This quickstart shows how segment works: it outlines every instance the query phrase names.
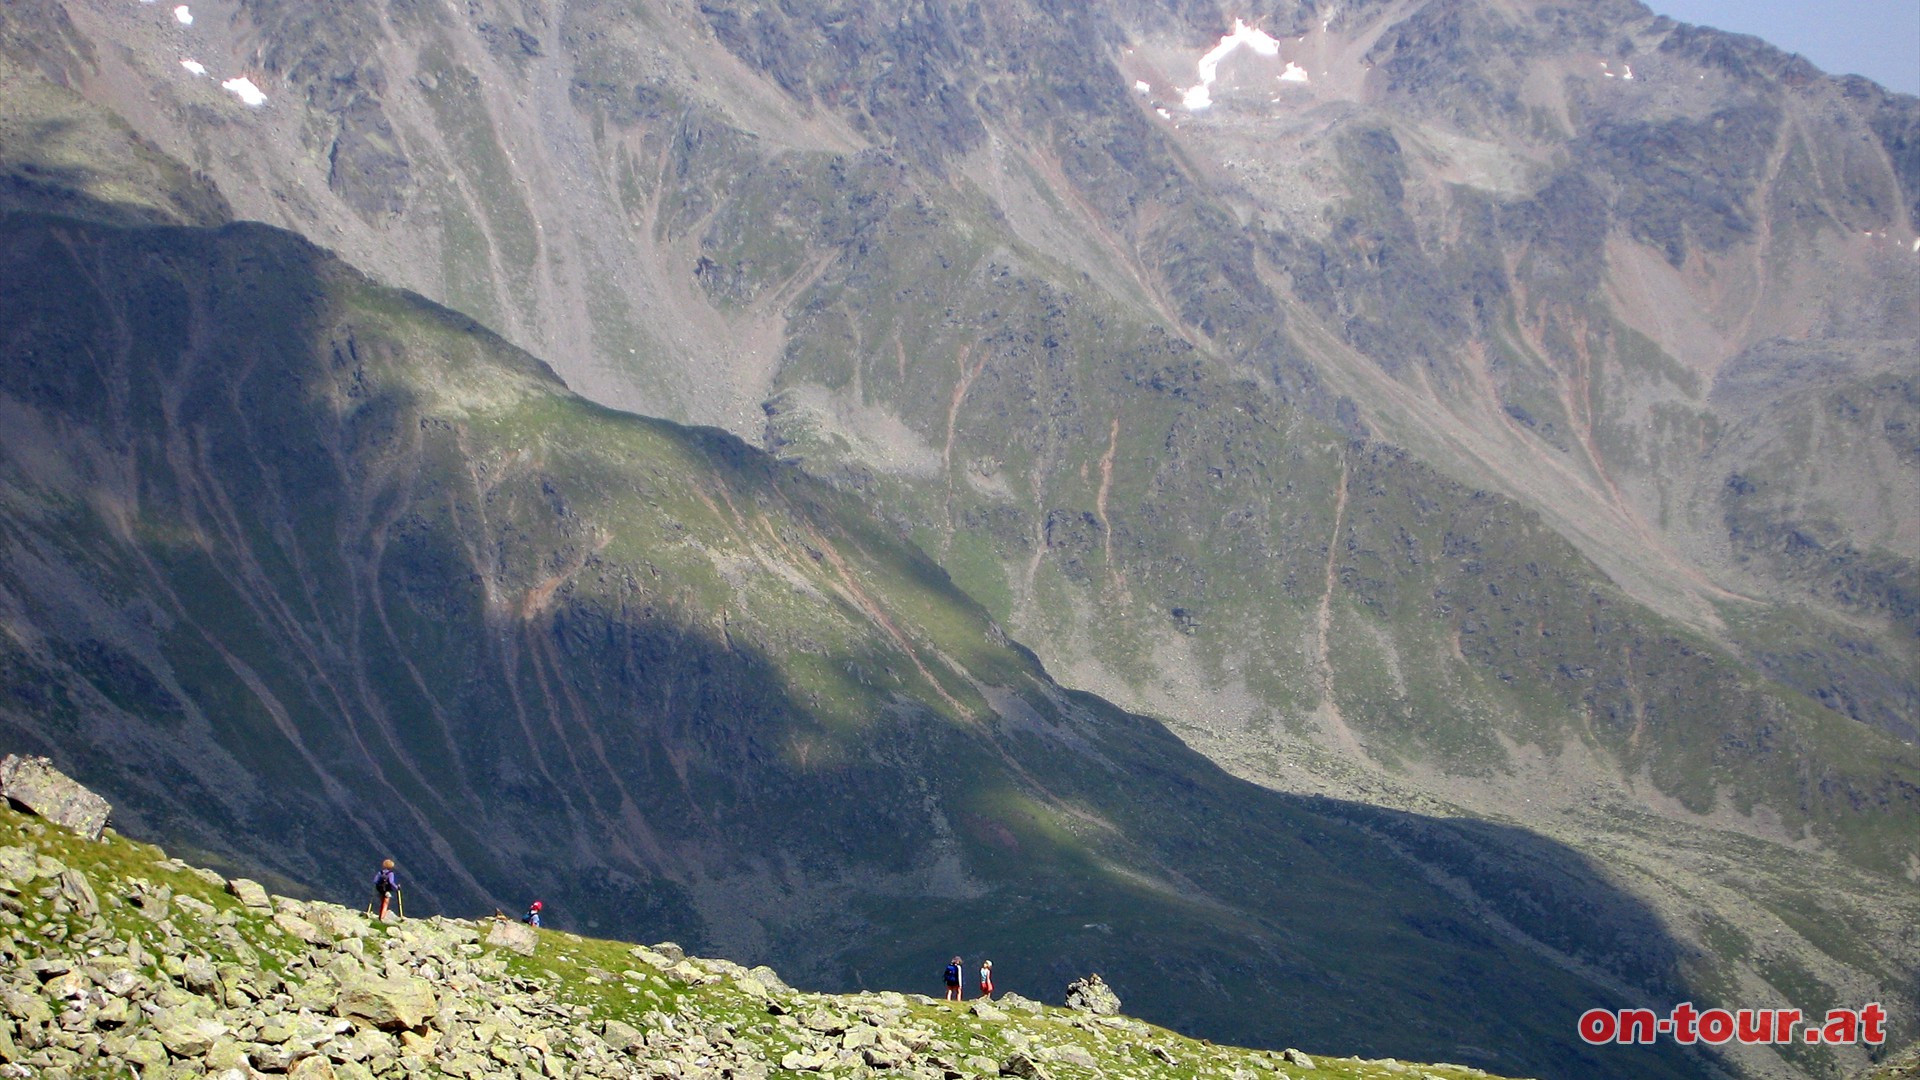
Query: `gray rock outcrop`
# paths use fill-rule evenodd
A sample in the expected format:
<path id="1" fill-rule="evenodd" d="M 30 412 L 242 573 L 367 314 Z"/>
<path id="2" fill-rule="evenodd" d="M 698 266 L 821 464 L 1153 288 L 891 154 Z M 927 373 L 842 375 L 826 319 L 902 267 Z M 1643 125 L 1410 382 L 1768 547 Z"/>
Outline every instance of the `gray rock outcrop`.
<path id="1" fill-rule="evenodd" d="M 1118 1014 L 1121 1008 L 1120 1000 L 1110 987 L 1106 985 L 1098 974 L 1093 974 L 1069 984 L 1066 993 L 1066 1004 L 1071 1008 L 1101 1016 Z"/>
<path id="2" fill-rule="evenodd" d="M 93 840 L 99 839 L 111 813 L 111 806 L 106 800 L 56 769 L 47 758 L 9 754 L 0 761 L 0 795 L 21 808 Z"/>

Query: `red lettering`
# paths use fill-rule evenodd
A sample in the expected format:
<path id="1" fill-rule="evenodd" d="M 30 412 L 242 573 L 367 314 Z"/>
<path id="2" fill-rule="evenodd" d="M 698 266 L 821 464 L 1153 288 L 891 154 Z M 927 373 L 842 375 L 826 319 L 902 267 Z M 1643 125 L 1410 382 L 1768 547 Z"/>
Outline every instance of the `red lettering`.
<path id="1" fill-rule="evenodd" d="M 1881 1004 L 1876 1002 L 1865 1005 L 1860 1012 L 1863 1025 L 1862 1040 L 1869 1045 L 1883 1045 L 1885 1040 L 1884 1024 L 1887 1016 Z"/>
<path id="2" fill-rule="evenodd" d="M 1821 1018 L 1809 1018 L 1799 1009 L 1696 1009 L 1690 1001 L 1677 1004 L 1664 1019 L 1650 1009 L 1589 1009 L 1579 1016 L 1576 1030 L 1587 1044 L 1652 1044 L 1669 1032 L 1677 1044 L 1690 1045 L 1699 1042 L 1718 1047 L 1737 1038 L 1742 1045 L 1791 1044 L 1798 1028 L 1800 1040 L 1809 1045 L 1885 1044 L 1887 1012 L 1878 1001 L 1856 1009 L 1832 1008 Z"/>
<path id="3" fill-rule="evenodd" d="M 1783 1009 L 1777 1011 L 1775 1015 L 1775 1037 L 1777 1042 L 1791 1042 L 1793 1030 L 1803 1019 L 1803 1015 L 1799 1009 Z"/>
<path id="4" fill-rule="evenodd" d="M 1709 1009 L 1699 1016 L 1699 1038 L 1710 1045 L 1721 1045 L 1732 1039 L 1735 1029 L 1735 1021 L 1733 1016 L 1727 1009 Z"/>
<path id="5" fill-rule="evenodd" d="M 1587 1043 L 1597 1045 L 1609 1043 L 1614 1040 L 1618 1031 L 1618 1024 L 1614 1014 L 1608 1010 L 1595 1008 L 1587 1011 L 1580 1016 L 1578 1023 L 1578 1030 L 1581 1037 Z"/>
<path id="6" fill-rule="evenodd" d="M 1683 1045 L 1690 1045 L 1696 1041 L 1695 1023 L 1698 1016 L 1690 1002 L 1684 1002 L 1674 1007 L 1671 1015 L 1675 1041 Z"/>
<path id="7" fill-rule="evenodd" d="M 1616 1040 L 1622 1043 L 1653 1044 L 1656 1040 L 1657 1018 L 1653 1011 L 1648 1009 L 1622 1010 L 1619 1014 L 1619 1027 Z"/>

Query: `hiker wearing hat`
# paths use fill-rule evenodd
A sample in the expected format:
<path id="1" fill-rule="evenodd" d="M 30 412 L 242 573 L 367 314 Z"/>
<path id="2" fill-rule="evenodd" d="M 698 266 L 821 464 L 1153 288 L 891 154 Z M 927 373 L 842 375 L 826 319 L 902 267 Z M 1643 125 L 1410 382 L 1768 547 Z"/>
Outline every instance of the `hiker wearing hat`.
<path id="1" fill-rule="evenodd" d="M 541 925 L 541 913 L 543 909 L 543 902 L 539 900 L 534 900 L 527 913 L 523 918 L 523 922 L 537 928 Z"/>
<path id="2" fill-rule="evenodd" d="M 985 999 L 990 999 L 993 993 L 992 972 L 992 960 L 984 960 L 979 972 L 980 998 Z"/>
<path id="3" fill-rule="evenodd" d="M 383 861 L 373 883 L 378 907 L 377 918 L 384 920 L 387 914 L 390 902 L 396 897 L 400 890 L 393 860 L 389 858 Z"/>
<path id="4" fill-rule="evenodd" d="M 953 1001 L 962 1001 L 962 980 L 963 962 L 961 956 L 955 955 L 946 967 L 944 974 L 944 980 L 946 988 L 946 1000 Z"/>

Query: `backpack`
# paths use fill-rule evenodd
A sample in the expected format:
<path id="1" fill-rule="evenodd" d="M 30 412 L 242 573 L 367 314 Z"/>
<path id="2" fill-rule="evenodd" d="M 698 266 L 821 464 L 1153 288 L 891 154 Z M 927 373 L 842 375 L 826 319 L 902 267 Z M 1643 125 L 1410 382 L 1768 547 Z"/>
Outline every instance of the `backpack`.
<path id="1" fill-rule="evenodd" d="M 960 981 L 960 969 L 958 965 L 950 964 L 945 967 L 945 981 L 947 985 L 959 985 Z"/>
<path id="2" fill-rule="evenodd" d="M 393 891 L 397 888 L 397 884 L 394 871 L 387 869 L 382 869 L 377 872 L 374 884 L 377 893 L 385 893 Z"/>

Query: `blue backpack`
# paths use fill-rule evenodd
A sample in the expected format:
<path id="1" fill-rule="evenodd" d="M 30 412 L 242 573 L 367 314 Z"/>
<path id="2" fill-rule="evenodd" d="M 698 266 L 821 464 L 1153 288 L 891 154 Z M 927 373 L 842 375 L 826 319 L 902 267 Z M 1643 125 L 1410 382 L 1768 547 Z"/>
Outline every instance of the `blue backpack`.
<path id="1" fill-rule="evenodd" d="M 950 964 L 945 967 L 945 984 L 951 986 L 956 986 L 960 984 L 961 977 L 959 965 Z"/>

